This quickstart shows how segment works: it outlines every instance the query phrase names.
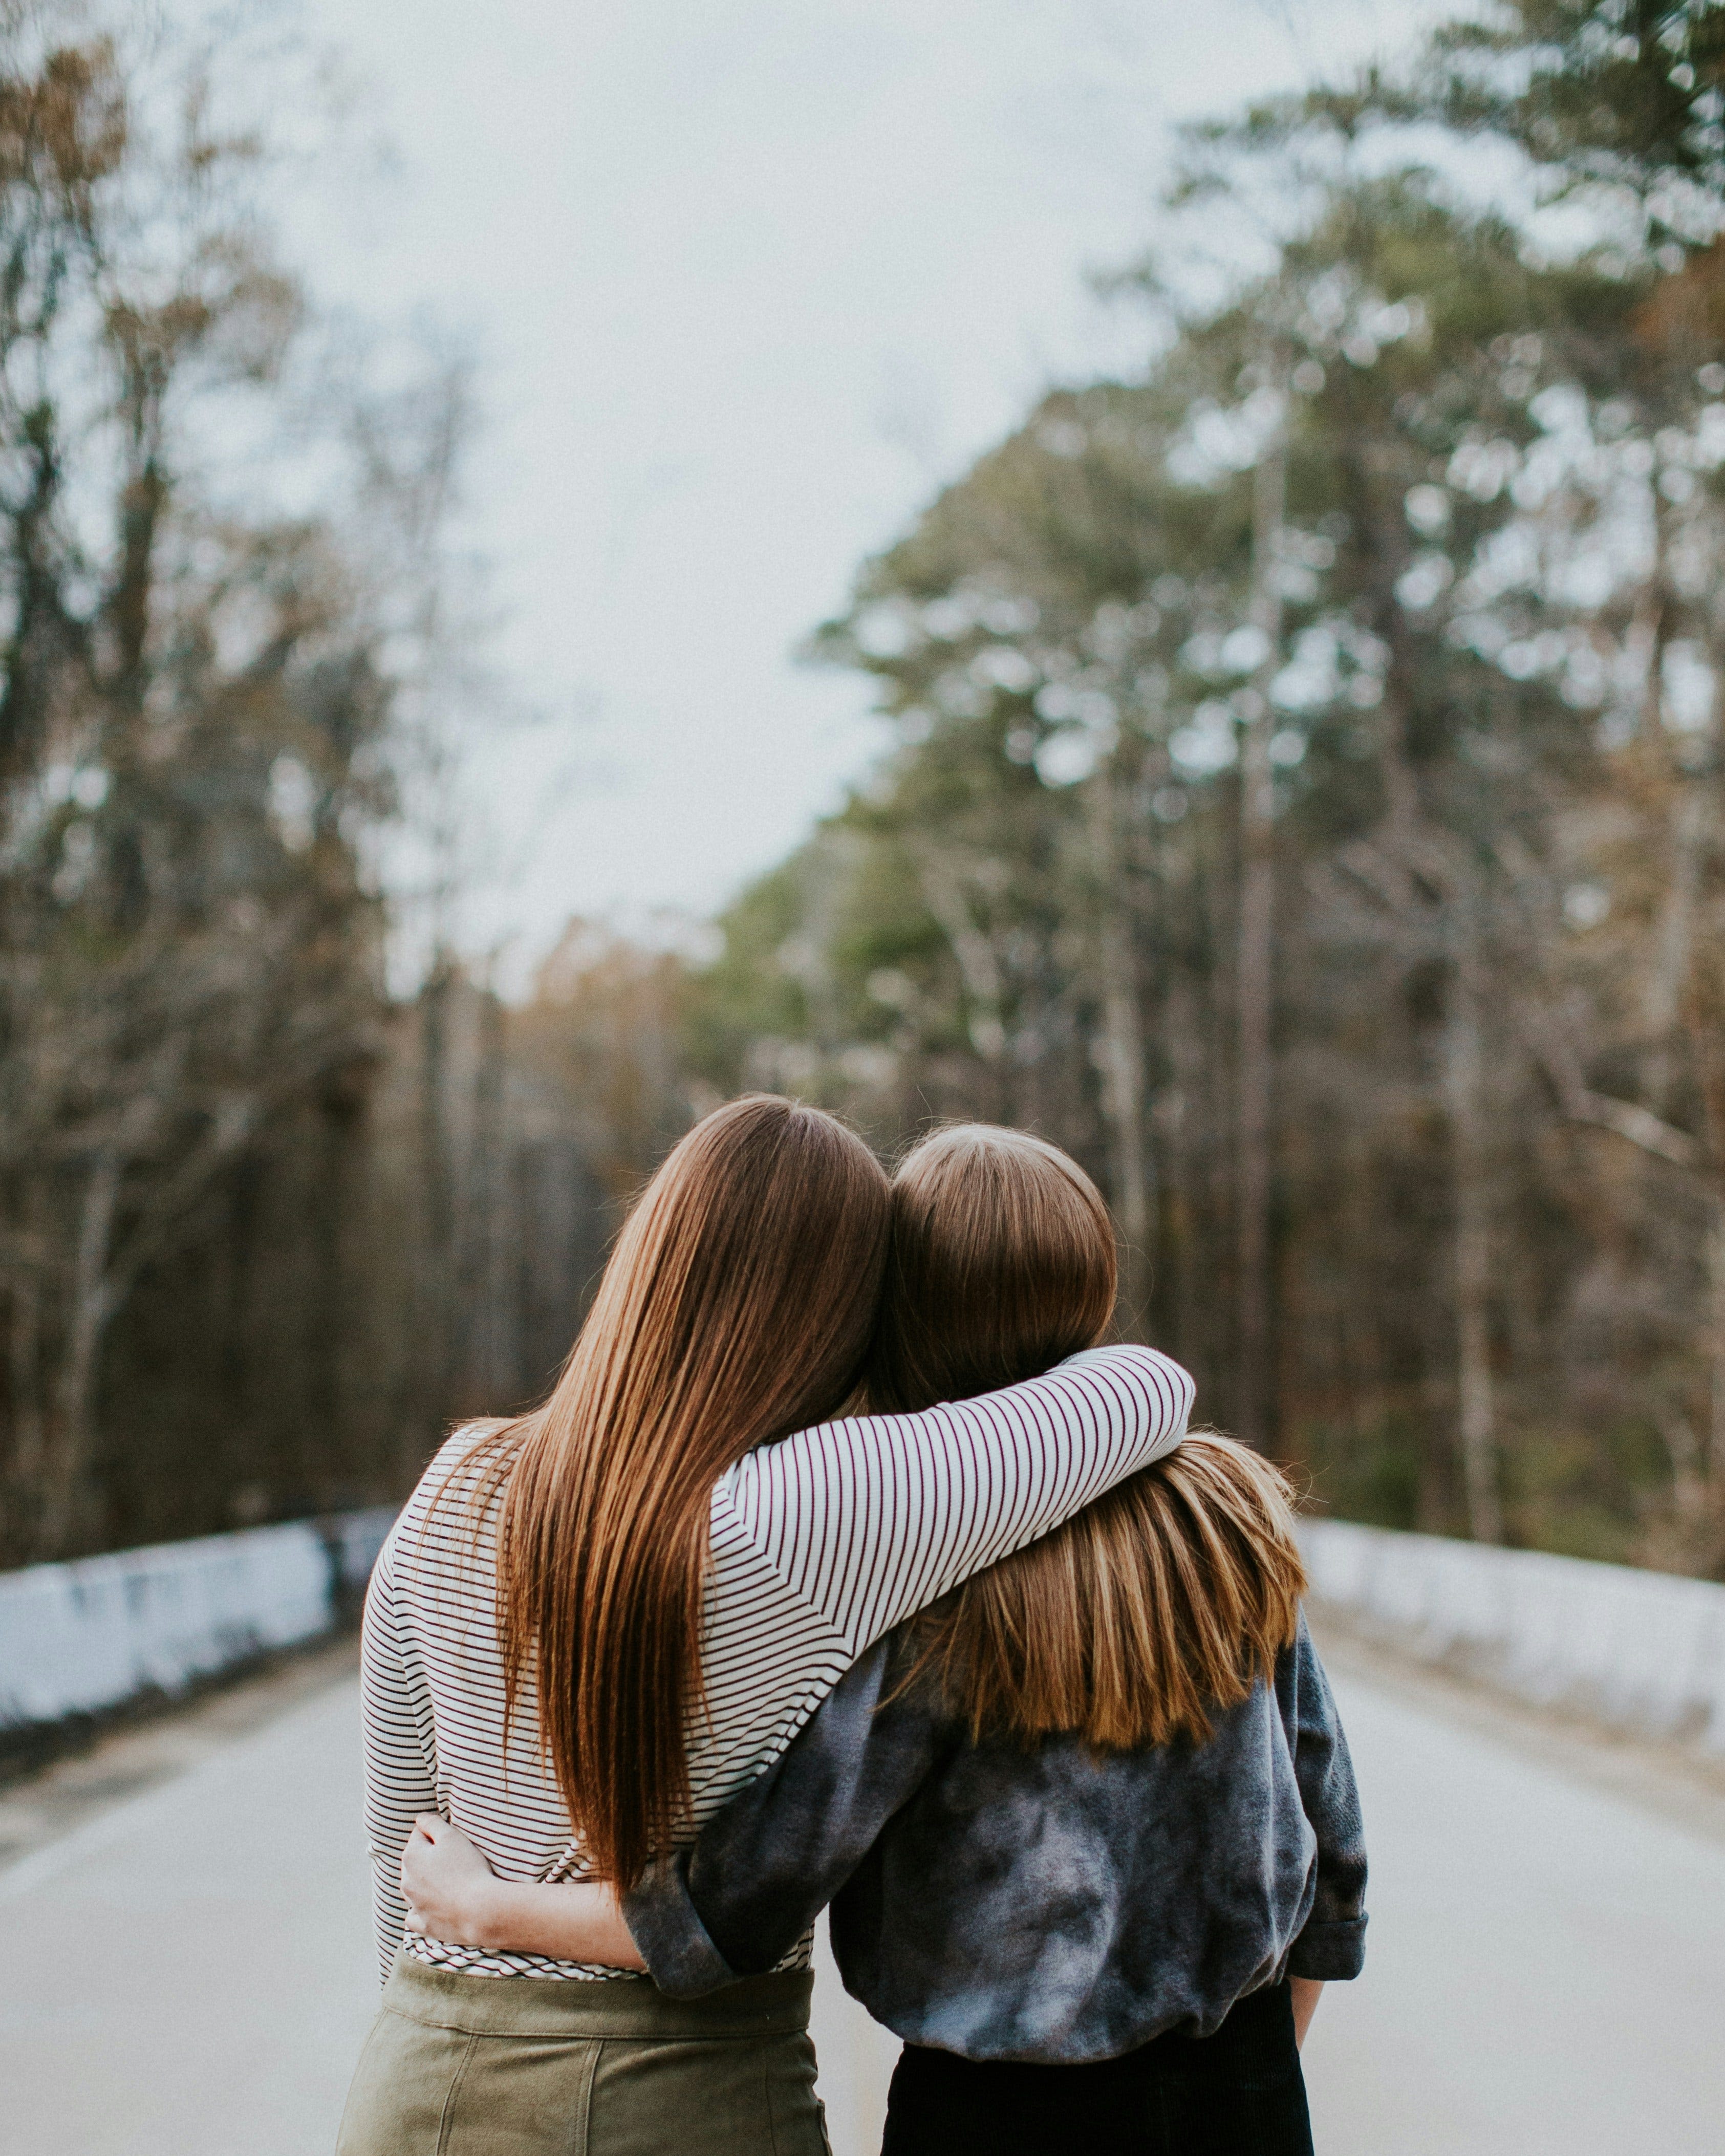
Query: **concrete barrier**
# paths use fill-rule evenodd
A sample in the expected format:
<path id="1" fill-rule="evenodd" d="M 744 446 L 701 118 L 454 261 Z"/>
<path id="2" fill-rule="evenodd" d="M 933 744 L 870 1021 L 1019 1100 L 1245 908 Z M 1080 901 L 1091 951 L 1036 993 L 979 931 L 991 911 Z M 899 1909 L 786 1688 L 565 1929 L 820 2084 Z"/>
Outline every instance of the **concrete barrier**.
<path id="1" fill-rule="evenodd" d="M 1635 1733 L 1687 1742 L 1725 1756 L 1725 1586 L 1658 1573 L 1310 1518 L 1300 1529 L 1315 1609 L 1404 1652 L 1540 1704 L 1580 1712 Z M 259 1653 L 315 1638 L 356 1603 L 394 1514 L 383 1507 L 0 1574 L 0 1733 L 104 1711 L 151 1690 L 171 1693 Z"/>
<path id="2" fill-rule="evenodd" d="M 124 1551 L 62 1564 L 39 1565 L 0 1575 L 0 1732 L 103 1711 L 151 1689 L 170 1693 L 261 1652 L 302 1642 L 330 1628 L 362 1586 L 394 1514 L 387 1507 L 305 1522 Z"/>
<path id="3" fill-rule="evenodd" d="M 1725 1755 L 1725 1585 L 1654 1572 L 1315 1518 L 1301 1522 L 1301 1541 L 1317 1613 L 1329 1612 L 1368 1636 L 1538 1704 L 1581 1713 L 1630 1732 L 1690 1743 Z"/>

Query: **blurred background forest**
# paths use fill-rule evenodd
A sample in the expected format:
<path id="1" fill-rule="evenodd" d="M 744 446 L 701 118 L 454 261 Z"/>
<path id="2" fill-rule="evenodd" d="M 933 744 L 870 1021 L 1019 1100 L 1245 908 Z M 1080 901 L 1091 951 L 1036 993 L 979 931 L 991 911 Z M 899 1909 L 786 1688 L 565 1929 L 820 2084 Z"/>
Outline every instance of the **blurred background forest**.
<path id="1" fill-rule="evenodd" d="M 871 679 L 895 745 L 796 853 L 670 950 L 575 921 L 525 997 L 504 1000 L 433 921 L 408 980 L 393 963 L 389 858 L 407 824 L 441 875 L 445 734 L 480 701 L 447 539 L 469 393 L 447 362 L 378 370 L 331 338 L 270 236 L 270 145 L 216 126 L 207 55 L 166 60 L 50 8 L 0 19 L 0 1563 L 193 1533 L 398 1494 L 452 1416 L 525 1402 L 547 1382 L 629 1192 L 694 1115 L 742 1087 L 783 1089 L 843 1110 L 887 1153 L 933 1117 L 973 1115 L 1035 1127 L 1083 1159 L 1111 1197 L 1127 1254 L 1122 1319 L 1194 1368 L 1204 1414 L 1299 1466 L 1338 1515 L 1715 1574 L 1725 1563 L 1725 6 L 1513 0 L 1432 36 L 1409 62 L 1192 130 L 1148 258 L 1116 280 L 1144 326 L 1139 370 L 1052 391 L 857 578 L 850 609 L 810 633 L 808 659 Z"/>

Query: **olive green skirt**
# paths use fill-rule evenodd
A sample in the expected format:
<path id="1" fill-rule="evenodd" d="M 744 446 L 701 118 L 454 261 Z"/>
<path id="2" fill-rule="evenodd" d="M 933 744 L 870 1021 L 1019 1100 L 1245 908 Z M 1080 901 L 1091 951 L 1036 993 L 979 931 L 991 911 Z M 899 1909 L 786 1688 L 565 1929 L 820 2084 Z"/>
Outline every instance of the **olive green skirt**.
<path id="1" fill-rule="evenodd" d="M 336 2156 L 829 2156 L 807 2026 L 813 1977 L 806 1971 L 751 1979 L 698 2001 L 668 1999 L 647 1980 L 585 1981 L 476 1977 L 437 1970 L 404 1955 L 393 1971 L 350 2089 Z"/>

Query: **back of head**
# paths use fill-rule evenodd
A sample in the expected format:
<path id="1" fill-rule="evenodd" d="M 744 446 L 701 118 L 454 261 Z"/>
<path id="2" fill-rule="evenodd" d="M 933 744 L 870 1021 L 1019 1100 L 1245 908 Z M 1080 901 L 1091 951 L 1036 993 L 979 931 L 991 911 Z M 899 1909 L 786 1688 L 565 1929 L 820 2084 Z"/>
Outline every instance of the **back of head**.
<path id="1" fill-rule="evenodd" d="M 1079 1165 L 1059 1149 L 1024 1132 L 964 1123 L 933 1132 L 906 1155 L 893 1180 L 889 1254 L 880 1319 L 867 1378 L 870 1404 L 882 1410 L 915 1409 L 939 1400 L 969 1398 L 1036 1374 L 1102 1338 L 1111 1319 L 1117 1286 L 1117 1254 L 1111 1224 L 1101 1197 Z"/>
<path id="2" fill-rule="evenodd" d="M 699 1690 L 702 1602 L 712 1484 L 752 1447 L 835 1414 L 855 1388 L 875 1322 L 889 1227 L 887 1178 L 862 1141 L 831 1116 L 778 1096 L 749 1096 L 713 1111 L 682 1138 L 648 1184 L 619 1238 L 588 1317 L 554 1389 L 543 1406 L 493 1435 L 490 1486 L 504 1486 L 499 1548 L 499 1620 L 511 1704 L 531 1671 L 542 1740 L 596 1869 L 628 1886 L 687 1816 L 685 1727 Z"/>
<path id="3" fill-rule="evenodd" d="M 1172 1454 L 1096 1502 L 1068 1523 L 966 1583 L 920 1620 L 916 1674 L 932 1676 L 976 1736 L 998 1732 L 1029 1744 L 1054 1733 L 1074 1733 L 1101 1749 L 1208 1736 L 1212 1710 L 1240 1701 L 1294 1636 L 1303 1584 L 1287 1484 L 1270 1462 L 1225 1437 L 1194 1432 Z M 1117 1287 L 1115 1243 L 1106 1206 L 1083 1170 L 1058 1149 L 1023 1133 L 968 1124 L 937 1132 L 908 1154 L 893 1182 L 890 1257 L 867 1383 L 871 1406 L 904 1410 L 973 1396 L 1040 1373 L 1105 1335 Z"/>

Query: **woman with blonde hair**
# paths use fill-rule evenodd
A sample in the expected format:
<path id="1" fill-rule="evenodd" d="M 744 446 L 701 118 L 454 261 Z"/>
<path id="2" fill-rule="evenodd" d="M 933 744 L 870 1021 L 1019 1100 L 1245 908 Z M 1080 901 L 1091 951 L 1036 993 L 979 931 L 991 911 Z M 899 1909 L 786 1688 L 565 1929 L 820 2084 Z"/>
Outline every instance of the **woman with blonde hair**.
<path id="1" fill-rule="evenodd" d="M 684 2156 L 758 2148 L 809 2156 L 824 2148 L 808 2038 L 808 1939 L 790 1938 L 759 1974 L 707 1997 L 678 1999 L 521 1922 L 452 1939 L 406 1928 L 402 1861 L 421 1816 L 470 1836 L 504 1912 L 581 1897 L 572 1881 L 596 1877 L 627 1893 L 782 1753 L 845 1671 L 883 1634 L 1178 1441 L 1192 1393 L 1186 1374 L 1149 1350 L 1110 1348 L 966 1404 L 835 1420 L 855 1391 L 874 1330 L 890 1220 L 886 1178 L 864 1144 L 834 1118 L 780 1098 L 752 1096 L 707 1116 L 674 1148 L 629 1218 L 566 1366 L 544 1405 L 511 1422 L 458 1431 L 433 1463 L 386 1543 L 368 1594 L 363 1651 L 366 1794 L 385 1997 L 348 2097 L 340 2156 L 471 2156 L 676 2148 Z"/>
<path id="2" fill-rule="evenodd" d="M 906 2042 L 892 2082 L 885 2156 L 1308 2156 L 1312 2146 L 1297 2046 L 1324 1979 L 1355 1975 L 1363 1958 L 1364 1856 L 1348 1750 L 1298 1604 L 1304 1586 L 1286 1483 L 1270 1463 L 1221 1436 L 1197 1433 L 1056 1530 L 972 1578 L 863 1656 L 788 1752 L 670 1861 L 650 1870 L 618 1907 L 600 1893 L 538 1898 L 536 1919 L 650 1972 L 669 1996 L 723 1996 L 744 1972 L 767 1968 L 830 1899 L 834 1948 L 848 1988 Z M 1102 1201 L 1073 1162 L 1023 1135 L 969 1127 L 938 1133 L 911 1152 L 895 1183 L 889 1270 L 867 1383 L 872 1404 L 903 1409 L 1029 1375 L 1101 1337 L 1114 1301 L 1114 1244 Z M 420 1921 L 457 1933 L 495 1920 L 492 1890 L 474 1855 L 434 1826 L 408 1855 Z"/>

